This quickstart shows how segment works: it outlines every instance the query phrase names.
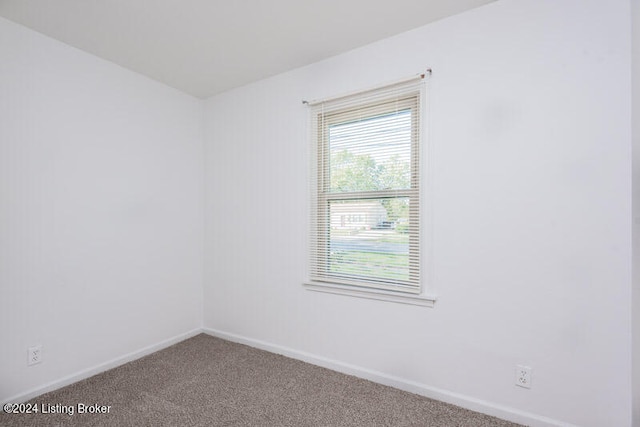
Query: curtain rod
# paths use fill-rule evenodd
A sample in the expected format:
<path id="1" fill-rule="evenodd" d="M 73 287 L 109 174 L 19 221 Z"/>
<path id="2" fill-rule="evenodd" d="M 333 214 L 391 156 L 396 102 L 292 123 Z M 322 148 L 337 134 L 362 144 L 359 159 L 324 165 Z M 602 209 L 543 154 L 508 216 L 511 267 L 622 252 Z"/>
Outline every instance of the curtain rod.
<path id="1" fill-rule="evenodd" d="M 427 68 L 424 73 L 422 73 L 406 78 L 395 81 L 367 89 L 354 91 L 348 93 L 333 97 L 310 101 L 302 100 L 302 103 L 307 105 L 312 106 L 325 102 L 329 100 L 334 100 L 344 98 L 377 89 L 379 87 L 398 85 L 404 83 L 414 80 L 419 79 L 424 79 L 432 74 L 432 68 Z"/>

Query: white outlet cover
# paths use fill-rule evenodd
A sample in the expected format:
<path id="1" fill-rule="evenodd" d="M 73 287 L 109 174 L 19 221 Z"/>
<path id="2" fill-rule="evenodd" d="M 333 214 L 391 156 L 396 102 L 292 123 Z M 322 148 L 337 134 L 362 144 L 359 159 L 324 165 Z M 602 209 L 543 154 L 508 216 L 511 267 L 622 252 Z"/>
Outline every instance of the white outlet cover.
<path id="1" fill-rule="evenodd" d="M 42 345 L 37 345 L 28 348 L 28 366 L 34 365 L 40 363 L 42 360 Z"/>
<path id="2" fill-rule="evenodd" d="M 521 365 L 517 365 L 515 371 L 515 385 L 525 388 L 531 388 L 532 368 L 528 366 Z"/>

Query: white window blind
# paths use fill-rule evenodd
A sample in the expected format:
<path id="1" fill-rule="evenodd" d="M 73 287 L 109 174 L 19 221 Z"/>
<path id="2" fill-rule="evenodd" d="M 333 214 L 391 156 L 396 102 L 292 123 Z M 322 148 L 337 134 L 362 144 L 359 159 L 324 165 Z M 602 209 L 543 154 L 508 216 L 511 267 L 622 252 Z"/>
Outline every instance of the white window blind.
<path id="1" fill-rule="evenodd" d="M 420 146 L 422 77 L 347 96 L 311 103 L 312 159 L 310 254 L 310 281 L 379 289 L 420 294 Z"/>

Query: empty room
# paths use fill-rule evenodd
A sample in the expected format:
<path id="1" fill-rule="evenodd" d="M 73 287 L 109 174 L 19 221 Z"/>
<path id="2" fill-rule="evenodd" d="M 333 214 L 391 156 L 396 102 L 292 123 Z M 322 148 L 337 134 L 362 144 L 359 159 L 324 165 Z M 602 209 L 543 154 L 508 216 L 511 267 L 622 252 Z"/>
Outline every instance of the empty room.
<path id="1" fill-rule="evenodd" d="M 0 426 L 549 426 L 640 427 L 640 230 L 640 0 L 399 0 L 392 2 L 353 0 L 213 0 L 0 0 Z"/>

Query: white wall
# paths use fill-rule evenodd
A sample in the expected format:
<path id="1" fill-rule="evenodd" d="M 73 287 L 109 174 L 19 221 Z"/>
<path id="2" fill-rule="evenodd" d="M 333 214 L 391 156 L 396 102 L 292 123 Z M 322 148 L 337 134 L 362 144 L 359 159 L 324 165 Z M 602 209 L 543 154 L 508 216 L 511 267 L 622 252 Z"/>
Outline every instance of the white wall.
<path id="1" fill-rule="evenodd" d="M 640 0 L 631 0 L 632 22 L 632 123 L 633 151 L 633 259 L 633 297 L 632 302 L 633 326 L 633 426 L 640 426 Z"/>
<path id="2" fill-rule="evenodd" d="M 0 18 L 0 326 L 0 402 L 40 392 L 108 364 L 201 327 L 202 261 L 202 101 L 201 101 Z M 38 365 L 27 368 L 27 346 L 42 344 L 44 361 Z"/>
<path id="3" fill-rule="evenodd" d="M 535 425 L 564 422 L 588 426 L 628 426 L 631 422 L 631 246 L 630 25 L 628 0 L 504 0 L 306 67 L 208 99 L 205 114 L 206 167 L 205 212 L 206 217 L 204 323 L 208 331 L 374 378 L 382 378 L 409 389 Z M 433 309 L 313 292 L 303 289 L 307 203 L 307 111 L 300 100 L 326 97 L 413 75 L 430 66 L 434 71 L 430 86 L 433 193 L 425 195 L 433 209 L 431 288 L 440 296 Z M 515 364 L 533 366 L 533 387 L 529 390 L 514 386 Z"/>

